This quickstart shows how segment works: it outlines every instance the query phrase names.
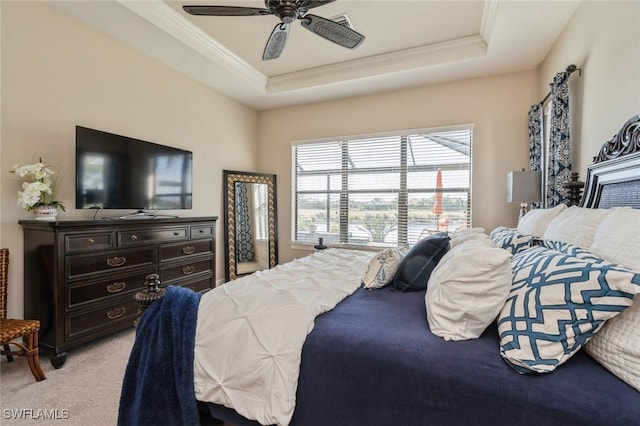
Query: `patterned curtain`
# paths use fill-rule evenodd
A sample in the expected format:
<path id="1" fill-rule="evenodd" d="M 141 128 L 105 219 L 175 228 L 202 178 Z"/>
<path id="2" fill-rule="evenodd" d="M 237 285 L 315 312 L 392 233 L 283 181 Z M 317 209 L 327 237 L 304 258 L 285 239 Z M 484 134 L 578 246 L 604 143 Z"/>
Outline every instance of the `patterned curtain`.
<path id="1" fill-rule="evenodd" d="M 251 218 L 249 210 L 247 188 L 246 182 L 236 182 L 235 194 L 236 230 L 236 237 L 237 261 L 240 262 L 252 261 L 254 257 L 254 250 L 251 226 Z"/>
<path id="2" fill-rule="evenodd" d="M 542 167 L 542 157 L 543 135 L 542 127 L 543 125 L 543 110 L 542 103 L 532 105 L 529 111 L 528 118 L 529 161 L 529 169 L 532 171 L 541 171 Z M 531 203 L 531 208 L 541 208 L 543 203 Z"/>
<path id="3" fill-rule="evenodd" d="M 556 74 L 551 87 L 551 105 L 549 153 L 550 158 L 547 164 L 547 169 L 546 207 L 552 207 L 562 203 L 567 199 L 567 190 L 563 186 L 565 182 L 570 180 L 571 172 L 570 122 L 569 111 L 569 78 L 570 74 L 566 72 Z"/>
<path id="4" fill-rule="evenodd" d="M 543 119 L 543 111 L 542 104 L 540 103 L 532 106 L 529 112 L 528 117 L 529 122 L 528 126 L 529 130 L 528 132 L 529 142 L 529 169 L 533 171 L 540 171 L 542 166 L 542 145 L 543 135 L 542 131 Z"/>

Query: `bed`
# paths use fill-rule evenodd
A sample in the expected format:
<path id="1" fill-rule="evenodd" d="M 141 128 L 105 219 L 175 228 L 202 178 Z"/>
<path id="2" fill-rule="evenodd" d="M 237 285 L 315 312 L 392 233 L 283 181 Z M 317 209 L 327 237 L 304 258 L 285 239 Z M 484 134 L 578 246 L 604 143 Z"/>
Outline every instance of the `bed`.
<path id="1" fill-rule="evenodd" d="M 628 207 L 640 209 L 640 117 L 635 116 L 605 145 L 588 171 L 582 204 L 563 213 L 546 209 L 544 220 L 524 220 L 522 229 L 503 229 L 481 237 L 510 250 L 508 259 L 513 268 L 513 284 L 494 318 L 473 337 L 435 334 L 440 327 L 429 318 L 428 297 L 432 289 L 402 292 L 391 286 L 371 290 L 359 286 L 375 256 L 371 252 L 329 249 L 215 289 L 204 295 L 170 292 L 172 296 L 154 303 L 142 316 L 125 377 L 120 405 L 119 424 L 214 424 L 221 420 L 237 426 L 262 424 L 321 425 L 495 425 L 499 424 L 538 425 L 636 425 L 640 423 L 640 396 L 633 356 L 640 354 L 640 342 L 637 338 L 640 284 L 640 239 L 628 238 L 640 229 L 625 230 L 623 223 L 605 233 L 609 243 L 598 246 L 596 236 L 606 218 L 593 208 Z M 588 263 L 602 273 L 613 274 L 624 283 L 594 296 L 595 303 L 604 303 L 598 311 L 578 314 L 590 317 L 590 330 L 576 326 L 579 330 L 567 340 L 548 342 L 551 348 L 564 344 L 564 358 L 551 362 L 538 355 L 548 350 L 531 339 L 536 362 L 520 355 L 519 318 L 513 318 L 519 298 L 515 270 L 530 271 L 532 258 L 562 251 L 561 259 Z M 637 337 L 617 336 L 632 352 L 606 341 L 597 346 L 591 342 L 613 333 L 609 325 Z M 267 311 L 289 310 L 284 317 L 274 319 Z M 614 209 L 618 215 L 638 214 L 636 210 Z M 545 240 L 555 232 L 570 241 Z M 566 222 L 581 225 L 567 234 Z M 300 346 L 296 350 L 284 345 L 289 339 Z M 623 266 L 610 264 L 621 256 Z M 597 246 L 598 257 L 588 250 Z M 593 291 L 590 287 L 581 293 L 581 297 Z M 534 230 L 544 222 L 545 231 Z"/>

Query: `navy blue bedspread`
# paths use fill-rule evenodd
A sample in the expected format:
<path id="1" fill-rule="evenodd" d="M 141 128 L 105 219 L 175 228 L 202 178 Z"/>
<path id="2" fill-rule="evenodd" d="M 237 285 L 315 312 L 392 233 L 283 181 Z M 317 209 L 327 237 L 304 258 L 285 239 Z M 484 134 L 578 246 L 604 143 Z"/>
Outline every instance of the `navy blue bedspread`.
<path id="1" fill-rule="evenodd" d="M 640 393 L 612 375 L 584 352 L 580 352 L 552 373 L 541 375 L 520 375 L 510 368 L 499 355 L 499 341 L 495 324 L 478 339 L 457 342 L 445 341 L 429 332 L 423 292 L 401 293 L 385 288 L 373 291 L 360 289 L 331 311 L 319 316 L 303 347 L 296 408 L 291 424 L 300 426 L 341 425 L 375 426 L 446 425 L 615 425 L 640 425 Z M 209 411 L 217 418 L 231 422 L 238 426 L 258 424 L 241 417 L 228 408 L 208 403 Z"/>
<path id="2" fill-rule="evenodd" d="M 165 296 L 148 307 L 142 316 L 136 330 L 136 337 L 125 373 L 119 408 L 118 426 L 198 425 L 200 421 L 195 396 L 193 367 L 194 361 L 195 333 L 200 294 L 183 287 L 168 286 Z"/>

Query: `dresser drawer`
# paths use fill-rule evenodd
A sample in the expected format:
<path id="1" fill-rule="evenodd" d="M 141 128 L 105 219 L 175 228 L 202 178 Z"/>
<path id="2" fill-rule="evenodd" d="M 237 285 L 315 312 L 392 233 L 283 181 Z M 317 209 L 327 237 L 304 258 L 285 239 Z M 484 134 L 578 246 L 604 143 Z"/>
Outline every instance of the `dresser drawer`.
<path id="1" fill-rule="evenodd" d="M 113 232 L 94 232 L 96 233 L 79 234 L 65 235 L 65 253 L 98 250 L 108 249 L 114 247 Z"/>
<path id="2" fill-rule="evenodd" d="M 211 259 L 207 259 L 186 264 L 168 267 L 164 267 L 160 269 L 160 279 L 162 284 L 166 284 L 170 281 L 206 272 L 213 272 L 213 260 Z"/>
<path id="3" fill-rule="evenodd" d="M 73 313 L 66 315 L 66 326 L 65 331 L 66 339 L 73 339 L 81 337 L 88 334 L 95 334 L 108 329 L 121 329 L 127 326 L 133 325 L 133 321 L 139 316 L 138 306 L 133 297 L 120 298 L 117 303 L 93 310 L 86 310 L 82 312 Z"/>
<path id="4" fill-rule="evenodd" d="M 146 281 L 145 277 L 149 274 L 156 272 L 154 268 L 149 268 L 144 271 L 129 275 L 111 278 L 103 281 L 83 282 L 66 286 L 66 309 L 70 309 L 78 307 L 88 303 L 99 301 L 104 301 L 125 294 L 130 294 L 143 289 Z"/>
<path id="5" fill-rule="evenodd" d="M 118 231 L 117 236 L 118 246 L 124 246 L 138 244 L 142 242 L 151 242 L 184 239 L 189 237 L 189 226 L 184 226 L 182 227 L 176 227 L 138 230 L 128 231 Z"/>
<path id="6" fill-rule="evenodd" d="M 213 280 L 213 275 L 207 275 L 207 276 L 197 279 L 189 281 L 183 281 L 171 283 L 174 285 L 185 287 L 197 292 L 201 292 L 209 290 L 215 286 Z"/>
<path id="7" fill-rule="evenodd" d="M 191 238 L 212 237 L 214 236 L 215 230 L 213 223 L 212 225 L 196 226 L 192 226 L 191 229 Z"/>
<path id="8" fill-rule="evenodd" d="M 152 267 L 157 263 L 156 246 L 147 246 L 133 249 L 129 249 L 106 251 L 101 253 L 70 255 L 65 258 L 65 276 L 67 280 L 86 278 L 107 272 L 131 270 L 137 268 Z"/>
<path id="9" fill-rule="evenodd" d="M 161 262 L 180 259 L 185 259 L 191 256 L 206 253 L 213 253 L 213 240 L 208 239 L 206 240 L 198 240 L 167 244 L 161 244 L 159 247 L 159 257 Z"/>

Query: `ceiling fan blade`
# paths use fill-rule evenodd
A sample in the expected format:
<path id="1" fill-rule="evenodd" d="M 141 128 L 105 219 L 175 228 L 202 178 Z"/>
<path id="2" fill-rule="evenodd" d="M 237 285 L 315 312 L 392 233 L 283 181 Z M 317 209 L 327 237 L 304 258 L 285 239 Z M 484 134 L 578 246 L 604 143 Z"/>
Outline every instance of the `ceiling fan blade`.
<path id="1" fill-rule="evenodd" d="M 333 2 L 336 0 L 299 0 L 298 4 L 300 8 L 309 9 L 325 5 Z"/>
<path id="2" fill-rule="evenodd" d="M 252 16 L 269 15 L 272 13 L 267 9 L 245 7 L 223 6 L 183 6 L 183 8 L 186 12 L 192 15 L 207 16 Z"/>
<path id="3" fill-rule="evenodd" d="M 262 60 L 269 60 L 278 58 L 282 52 L 286 44 L 290 28 L 290 24 L 282 23 L 278 23 L 275 27 L 266 45 L 264 50 Z"/>
<path id="4" fill-rule="evenodd" d="M 365 37 L 361 34 L 357 32 L 328 19 L 312 14 L 308 14 L 301 18 L 303 27 L 312 32 L 328 40 L 347 48 L 353 49 L 358 46 L 364 41 Z"/>

